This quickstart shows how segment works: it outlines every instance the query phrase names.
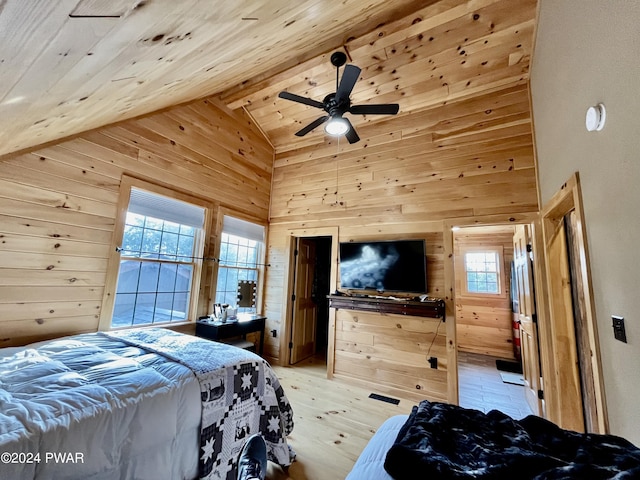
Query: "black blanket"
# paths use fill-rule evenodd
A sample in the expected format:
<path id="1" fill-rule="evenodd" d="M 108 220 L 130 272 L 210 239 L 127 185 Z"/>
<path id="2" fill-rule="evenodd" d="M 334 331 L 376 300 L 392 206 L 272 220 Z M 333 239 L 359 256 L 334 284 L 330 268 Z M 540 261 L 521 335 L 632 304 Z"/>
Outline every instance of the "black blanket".
<path id="1" fill-rule="evenodd" d="M 568 479 L 594 480 L 603 479 L 640 479 L 640 449 L 620 437 L 609 435 L 583 434 L 562 429 L 550 422 L 537 416 L 530 416 L 517 421 L 498 411 L 492 411 L 486 414 L 476 410 L 466 409 L 454 405 L 422 401 L 412 412 L 386 457 L 384 468 L 395 480 L 448 479 L 533 479 L 537 480 Z"/>

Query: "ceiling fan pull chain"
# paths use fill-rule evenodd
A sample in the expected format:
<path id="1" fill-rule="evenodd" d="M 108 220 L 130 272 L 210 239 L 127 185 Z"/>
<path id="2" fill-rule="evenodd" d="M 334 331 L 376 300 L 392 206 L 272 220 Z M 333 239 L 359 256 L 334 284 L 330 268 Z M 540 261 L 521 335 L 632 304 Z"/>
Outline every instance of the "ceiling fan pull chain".
<path id="1" fill-rule="evenodd" d="M 339 204 L 339 164 L 340 142 L 340 137 L 337 137 L 337 143 L 336 164 L 336 178 L 335 199 L 335 205 L 338 206 Z"/>

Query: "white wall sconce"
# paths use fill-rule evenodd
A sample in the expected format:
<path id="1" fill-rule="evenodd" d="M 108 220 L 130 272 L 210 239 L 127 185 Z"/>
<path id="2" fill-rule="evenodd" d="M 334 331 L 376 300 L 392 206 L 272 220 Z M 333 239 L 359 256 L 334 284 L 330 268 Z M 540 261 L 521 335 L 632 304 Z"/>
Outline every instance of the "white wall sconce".
<path id="1" fill-rule="evenodd" d="M 604 104 L 600 103 L 598 105 L 589 107 L 586 113 L 586 128 L 588 132 L 597 131 L 601 131 L 604 127 L 606 119 L 606 112 Z"/>

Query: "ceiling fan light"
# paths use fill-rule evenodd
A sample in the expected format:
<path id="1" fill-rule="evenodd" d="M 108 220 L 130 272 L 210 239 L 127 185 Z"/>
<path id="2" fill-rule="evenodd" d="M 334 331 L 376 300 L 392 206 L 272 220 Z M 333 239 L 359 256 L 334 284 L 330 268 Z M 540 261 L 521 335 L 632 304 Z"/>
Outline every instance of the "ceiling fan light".
<path id="1" fill-rule="evenodd" d="M 340 117 L 333 117 L 325 124 L 325 132 L 330 135 L 335 136 L 344 135 L 350 129 L 348 122 L 344 119 Z"/>

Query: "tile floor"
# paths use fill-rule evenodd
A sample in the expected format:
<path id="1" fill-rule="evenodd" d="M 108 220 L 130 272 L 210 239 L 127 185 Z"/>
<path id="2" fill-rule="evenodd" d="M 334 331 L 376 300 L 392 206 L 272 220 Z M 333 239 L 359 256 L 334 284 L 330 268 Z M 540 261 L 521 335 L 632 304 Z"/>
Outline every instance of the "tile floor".
<path id="1" fill-rule="evenodd" d="M 458 359 L 459 387 L 459 399 L 461 407 L 478 409 L 484 412 L 494 409 L 499 410 L 515 419 L 520 419 L 532 413 L 525 399 L 524 387 L 503 382 L 496 365 L 494 357 L 463 352 L 459 352 Z"/>

